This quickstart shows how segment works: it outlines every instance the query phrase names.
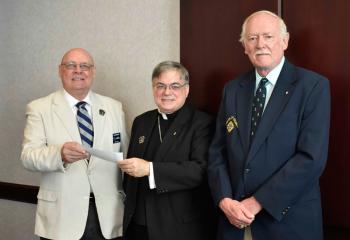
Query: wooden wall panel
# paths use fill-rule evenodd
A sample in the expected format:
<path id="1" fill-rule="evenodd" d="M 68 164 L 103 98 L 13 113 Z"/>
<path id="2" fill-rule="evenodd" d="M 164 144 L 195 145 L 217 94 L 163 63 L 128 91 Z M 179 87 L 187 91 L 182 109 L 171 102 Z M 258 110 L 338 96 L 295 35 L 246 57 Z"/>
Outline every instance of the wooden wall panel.
<path id="1" fill-rule="evenodd" d="M 332 110 L 330 136 L 329 155 L 327 166 L 324 174 L 321 179 L 321 189 L 323 200 L 324 221 L 326 225 L 350 228 L 350 209 L 349 205 L 350 195 L 349 187 L 350 183 L 349 175 L 350 167 L 350 147 L 348 146 L 350 133 L 350 80 L 349 76 L 350 66 L 349 55 L 350 57 L 350 32 L 347 27 L 349 20 L 350 1 L 344 0 L 311 0 L 307 1 L 284 1 L 283 10 L 283 15 L 287 25 L 291 34 L 290 45 L 286 55 L 293 63 L 316 71 L 328 77 L 331 84 Z"/>
<path id="2" fill-rule="evenodd" d="M 219 104 L 223 87 L 225 83 L 252 68 L 251 64 L 245 55 L 242 45 L 238 41 L 241 30 L 241 26 L 245 18 L 253 12 L 262 9 L 270 10 L 277 13 L 278 0 L 263 0 L 265 1 L 253 0 L 181 0 L 180 9 L 180 57 L 182 62 L 190 73 L 191 99 L 197 107 L 213 114 L 216 114 Z"/>
<path id="3" fill-rule="evenodd" d="M 243 49 L 238 40 L 244 18 L 256 10 L 267 9 L 277 13 L 279 4 L 281 4 L 282 16 L 285 20 L 291 35 L 289 47 L 286 53 L 287 58 L 295 64 L 318 72 L 328 77 L 331 85 L 332 105 L 329 153 L 328 163 L 325 172 L 321 178 L 321 189 L 323 204 L 325 231 L 325 239 L 338 240 L 350 239 L 350 209 L 349 204 L 350 194 L 348 188 L 350 180 L 348 172 L 350 168 L 349 153 L 350 149 L 347 145 L 350 132 L 350 105 L 350 80 L 347 76 L 350 69 L 350 62 L 348 58 L 350 54 L 350 32 L 347 26 L 350 7 L 350 0 L 317 0 L 299 1 L 277 0 L 260 1 L 256 0 L 181 0 L 180 9 L 180 55 L 182 63 L 188 68 L 190 73 L 191 93 L 192 100 L 197 107 L 215 115 L 220 101 L 223 86 L 226 82 L 252 68 L 248 59 L 244 54 Z"/>

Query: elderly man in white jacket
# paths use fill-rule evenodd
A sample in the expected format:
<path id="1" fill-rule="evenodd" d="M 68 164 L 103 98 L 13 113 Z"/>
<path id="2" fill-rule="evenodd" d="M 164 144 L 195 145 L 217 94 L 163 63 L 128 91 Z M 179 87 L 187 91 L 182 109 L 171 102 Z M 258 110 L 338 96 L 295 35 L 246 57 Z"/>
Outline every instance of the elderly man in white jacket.
<path id="1" fill-rule="evenodd" d="M 123 204 L 124 196 L 122 186 L 121 173 L 116 164 L 102 160 L 88 154 L 82 146 L 86 133 L 82 132 L 84 127 L 78 126 L 79 118 L 79 104 L 83 104 L 84 111 L 91 124 L 88 135 L 94 148 L 116 152 L 126 152 L 128 143 L 128 137 L 126 133 L 124 115 L 121 103 L 110 98 L 96 94 L 90 90 L 95 72 L 95 67 L 92 57 L 86 50 L 77 48 L 69 50 L 63 57 L 59 69 L 59 74 L 62 81 L 63 89 L 29 103 L 26 112 L 26 123 L 23 146 L 21 157 L 24 167 L 30 170 L 41 172 L 42 176 L 38 198 L 38 203 L 36 215 L 35 233 L 43 239 L 60 239 L 64 240 L 91 239 L 118 239 L 122 234 L 122 220 L 124 208 Z"/>

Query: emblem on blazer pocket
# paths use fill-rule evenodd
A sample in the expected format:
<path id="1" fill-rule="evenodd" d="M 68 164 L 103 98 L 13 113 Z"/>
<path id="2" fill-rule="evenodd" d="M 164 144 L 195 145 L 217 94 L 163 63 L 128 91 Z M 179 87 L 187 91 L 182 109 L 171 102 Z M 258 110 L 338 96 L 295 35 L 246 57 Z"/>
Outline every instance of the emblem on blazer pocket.
<path id="1" fill-rule="evenodd" d="M 230 133 L 236 128 L 238 128 L 238 124 L 236 118 L 232 116 L 227 119 L 226 124 L 227 132 Z"/>
<path id="2" fill-rule="evenodd" d="M 143 144 L 145 140 L 145 136 L 140 136 L 138 140 L 139 144 Z"/>

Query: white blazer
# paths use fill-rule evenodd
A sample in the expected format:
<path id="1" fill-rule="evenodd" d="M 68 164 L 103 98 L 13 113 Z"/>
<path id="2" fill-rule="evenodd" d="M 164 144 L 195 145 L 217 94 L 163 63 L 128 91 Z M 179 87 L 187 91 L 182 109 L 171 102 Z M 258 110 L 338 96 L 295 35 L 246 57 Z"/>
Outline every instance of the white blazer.
<path id="1" fill-rule="evenodd" d="M 90 191 L 94 192 L 98 216 L 103 236 L 107 239 L 114 238 L 122 235 L 122 223 L 124 208 L 124 194 L 122 186 L 122 174 L 116 164 L 102 160 L 92 156 L 89 163 L 85 160 L 63 165 L 60 152 L 63 144 L 68 141 L 81 142 L 76 119 L 73 112 L 64 96 L 62 91 L 57 91 L 43 98 L 35 100 L 27 105 L 26 117 L 27 121 L 24 133 L 24 139 L 21 157 L 24 167 L 33 171 L 38 171 L 42 173 L 36 216 L 35 234 L 50 239 L 75 240 L 80 239 L 84 231 L 88 213 Z M 126 132 L 124 116 L 121 103 L 110 98 L 91 92 L 92 114 L 94 129 L 94 148 L 117 152 L 122 151 L 126 153 L 129 139 Z"/>

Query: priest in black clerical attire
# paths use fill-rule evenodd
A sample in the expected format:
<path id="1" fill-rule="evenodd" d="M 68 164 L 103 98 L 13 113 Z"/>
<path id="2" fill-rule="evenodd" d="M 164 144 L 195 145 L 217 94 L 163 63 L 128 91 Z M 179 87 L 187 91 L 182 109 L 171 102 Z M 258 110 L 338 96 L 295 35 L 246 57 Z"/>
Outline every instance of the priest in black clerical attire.
<path id="1" fill-rule="evenodd" d="M 213 131 L 213 122 L 211 117 L 205 113 L 194 109 L 186 100 L 189 93 L 189 73 L 179 62 L 167 61 L 157 65 L 153 71 L 152 78 L 152 86 L 154 99 L 157 109 L 146 112 L 134 119 L 127 159 L 120 162 L 119 166 L 124 173 L 124 184 L 126 196 L 124 218 L 124 240 L 214 240 L 215 219 L 206 177 L 207 167 L 208 150 Z"/>

